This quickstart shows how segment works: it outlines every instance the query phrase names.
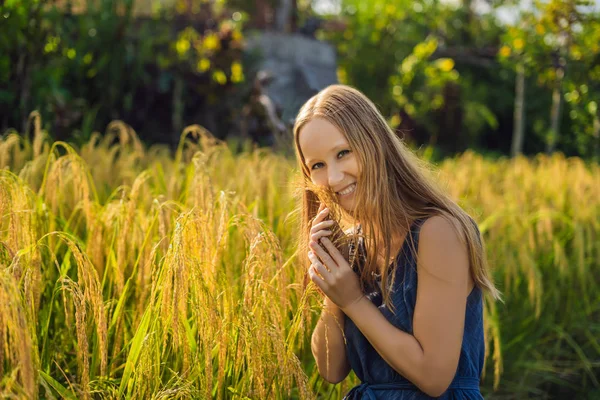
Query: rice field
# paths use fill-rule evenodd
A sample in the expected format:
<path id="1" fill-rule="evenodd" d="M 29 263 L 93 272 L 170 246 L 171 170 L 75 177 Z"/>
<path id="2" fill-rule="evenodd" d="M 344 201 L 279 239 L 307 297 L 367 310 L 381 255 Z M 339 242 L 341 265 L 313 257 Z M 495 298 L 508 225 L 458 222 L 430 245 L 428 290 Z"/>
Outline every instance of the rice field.
<path id="1" fill-rule="evenodd" d="M 340 399 L 358 380 L 352 375 L 339 385 L 329 385 L 319 378 L 310 350 L 310 336 L 320 312 L 320 296 L 312 286 L 305 287 L 295 247 L 298 217 L 295 211 L 298 176 L 294 159 L 268 150 L 235 150 L 196 125 L 185 129 L 174 157 L 164 146 L 145 147 L 127 124 L 117 121 L 78 149 L 64 142 L 51 142 L 34 112 L 27 135 L 7 131 L 0 141 L 0 392 L 4 398 L 168 399 Z M 485 303 L 487 355 L 482 389 L 486 399 L 563 398 L 591 399 L 600 397 L 600 166 L 560 155 L 490 160 L 472 152 L 435 165 L 436 178 L 480 224 L 496 280 L 506 303 Z"/>

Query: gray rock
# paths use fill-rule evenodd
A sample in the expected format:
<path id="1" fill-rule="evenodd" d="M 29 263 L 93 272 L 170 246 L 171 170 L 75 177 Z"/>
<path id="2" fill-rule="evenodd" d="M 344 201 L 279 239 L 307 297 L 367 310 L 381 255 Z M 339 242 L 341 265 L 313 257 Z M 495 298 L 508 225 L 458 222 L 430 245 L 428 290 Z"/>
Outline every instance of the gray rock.
<path id="1" fill-rule="evenodd" d="M 325 87 L 338 82 L 336 72 L 337 68 L 335 48 L 331 44 L 313 39 L 297 34 L 289 34 L 274 32 L 260 32 L 250 36 L 247 41 L 247 51 L 252 52 L 258 50 L 263 57 L 259 69 L 268 72 L 272 77 L 265 91 L 278 107 L 283 110 L 282 119 L 287 123 L 293 123 L 299 109 L 306 100 Z"/>

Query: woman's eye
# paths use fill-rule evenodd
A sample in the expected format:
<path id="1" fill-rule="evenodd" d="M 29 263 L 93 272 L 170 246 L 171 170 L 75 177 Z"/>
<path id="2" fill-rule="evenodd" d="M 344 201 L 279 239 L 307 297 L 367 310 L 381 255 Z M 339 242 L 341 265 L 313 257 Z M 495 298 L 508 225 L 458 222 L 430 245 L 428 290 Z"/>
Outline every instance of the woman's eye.
<path id="1" fill-rule="evenodd" d="M 352 151 L 345 149 L 347 150 L 343 150 L 338 153 L 337 156 L 338 159 L 351 152 Z M 323 163 L 315 163 L 311 168 L 312 170 L 321 168 Z"/>
<path id="2" fill-rule="evenodd" d="M 342 157 L 341 156 L 342 154 L 342 156 L 348 153 L 350 153 L 350 150 L 343 150 L 338 153 L 338 158 Z"/>

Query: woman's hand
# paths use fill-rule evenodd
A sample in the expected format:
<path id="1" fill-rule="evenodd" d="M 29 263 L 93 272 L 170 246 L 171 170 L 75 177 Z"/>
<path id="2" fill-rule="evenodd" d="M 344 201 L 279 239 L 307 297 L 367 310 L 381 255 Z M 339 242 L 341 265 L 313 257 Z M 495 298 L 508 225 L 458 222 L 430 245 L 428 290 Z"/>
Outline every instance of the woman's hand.
<path id="1" fill-rule="evenodd" d="M 309 236 L 309 243 L 313 241 L 318 242 L 320 238 L 331 234 L 333 233 L 329 230 L 324 229 L 333 225 L 333 221 L 326 221 L 326 219 L 329 214 L 329 210 L 326 208 L 324 203 L 321 203 L 315 217 L 312 221 Z M 318 293 L 324 294 L 318 286 Z M 311 250 L 308 253 L 310 259 Z"/>
<path id="2" fill-rule="evenodd" d="M 360 287 L 360 283 L 358 275 L 353 271 L 348 262 L 339 251 L 327 237 L 322 237 L 321 240 L 323 247 L 316 241 L 311 240 L 310 245 L 309 258 L 312 264 L 309 269 L 309 275 L 312 281 L 322 290 L 325 295 L 339 307 L 342 311 L 359 300 L 364 296 Z"/>
<path id="3" fill-rule="evenodd" d="M 322 202 L 316 216 L 313 220 L 310 232 L 310 238 L 309 242 L 312 241 L 318 242 L 320 238 L 333 234 L 331 230 L 327 230 L 327 228 L 331 228 L 335 223 L 335 221 L 326 219 L 329 214 L 329 209 L 324 207 L 326 206 Z"/>

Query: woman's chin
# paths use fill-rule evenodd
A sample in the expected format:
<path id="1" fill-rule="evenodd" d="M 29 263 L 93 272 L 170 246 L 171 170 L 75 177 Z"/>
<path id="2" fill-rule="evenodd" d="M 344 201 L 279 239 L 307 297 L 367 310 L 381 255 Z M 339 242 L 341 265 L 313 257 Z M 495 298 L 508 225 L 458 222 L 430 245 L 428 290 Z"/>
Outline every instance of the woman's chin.
<path id="1" fill-rule="evenodd" d="M 347 202 L 343 202 L 340 204 L 343 209 L 349 214 L 352 216 L 354 216 L 354 211 L 355 205 L 354 201 L 351 201 Z"/>

